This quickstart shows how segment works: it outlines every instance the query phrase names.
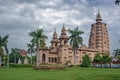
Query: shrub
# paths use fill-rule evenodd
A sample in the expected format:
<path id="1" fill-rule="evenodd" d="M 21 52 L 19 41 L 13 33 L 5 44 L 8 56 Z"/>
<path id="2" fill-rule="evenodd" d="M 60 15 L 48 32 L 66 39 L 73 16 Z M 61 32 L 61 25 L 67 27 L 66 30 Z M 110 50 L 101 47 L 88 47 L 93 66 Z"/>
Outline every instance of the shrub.
<path id="1" fill-rule="evenodd" d="M 101 57 L 99 53 L 98 52 L 95 56 L 93 61 L 96 62 L 100 63 L 100 61 L 101 63 L 103 59 L 102 56 Z"/>
<path id="2" fill-rule="evenodd" d="M 30 64 L 10 64 L 9 66 L 12 68 L 32 68 L 34 66 Z"/>
<path id="3" fill-rule="evenodd" d="M 90 67 L 91 63 L 89 55 L 85 54 L 82 58 L 83 59 L 82 66 L 83 67 Z"/>

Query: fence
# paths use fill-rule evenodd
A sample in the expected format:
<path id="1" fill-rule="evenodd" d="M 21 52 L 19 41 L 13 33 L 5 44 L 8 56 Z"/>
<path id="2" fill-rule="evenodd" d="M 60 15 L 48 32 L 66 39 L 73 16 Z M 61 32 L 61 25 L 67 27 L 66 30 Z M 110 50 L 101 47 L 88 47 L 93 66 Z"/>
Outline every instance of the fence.
<path id="1" fill-rule="evenodd" d="M 113 62 L 105 63 L 100 62 L 102 63 L 100 63 L 92 62 L 92 66 L 96 68 L 120 68 L 120 61 L 111 61 Z"/>

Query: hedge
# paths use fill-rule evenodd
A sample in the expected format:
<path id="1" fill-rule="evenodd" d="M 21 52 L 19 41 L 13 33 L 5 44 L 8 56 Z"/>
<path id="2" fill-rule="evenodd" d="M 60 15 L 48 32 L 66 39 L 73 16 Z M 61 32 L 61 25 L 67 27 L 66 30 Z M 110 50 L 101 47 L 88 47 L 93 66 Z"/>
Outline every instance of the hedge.
<path id="1" fill-rule="evenodd" d="M 9 64 L 9 67 L 14 68 L 32 68 L 34 66 L 31 64 Z"/>

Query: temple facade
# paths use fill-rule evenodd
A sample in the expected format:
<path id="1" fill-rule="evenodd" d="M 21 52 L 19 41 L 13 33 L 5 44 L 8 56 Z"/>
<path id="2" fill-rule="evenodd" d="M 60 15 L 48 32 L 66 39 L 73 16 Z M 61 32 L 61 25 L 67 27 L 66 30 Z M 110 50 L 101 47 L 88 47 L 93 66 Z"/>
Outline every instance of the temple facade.
<path id="1" fill-rule="evenodd" d="M 40 49 L 38 53 L 37 54 L 37 64 L 66 64 L 64 63 L 69 62 L 69 64 L 74 64 L 74 56 L 72 47 L 67 43 L 67 38 L 68 38 L 67 34 L 64 23 L 62 28 L 60 37 L 58 38 L 56 30 L 54 31 L 53 36 L 51 42 L 51 46 L 49 48 L 45 45 L 43 49 Z M 100 53 L 102 55 L 104 53 L 108 53 L 109 55 L 109 41 L 106 25 L 105 23 L 102 23 L 102 21 L 100 13 L 98 12 L 96 20 L 96 23 L 94 24 L 92 24 L 91 30 L 90 34 L 89 43 L 88 47 L 84 45 L 82 45 L 79 49 L 78 47 L 77 52 L 75 56 L 76 60 L 76 63 L 75 64 L 77 65 L 82 63 L 82 56 L 86 54 L 88 54 L 90 57 L 91 61 L 92 61 L 95 55 L 95 54 Z"/>

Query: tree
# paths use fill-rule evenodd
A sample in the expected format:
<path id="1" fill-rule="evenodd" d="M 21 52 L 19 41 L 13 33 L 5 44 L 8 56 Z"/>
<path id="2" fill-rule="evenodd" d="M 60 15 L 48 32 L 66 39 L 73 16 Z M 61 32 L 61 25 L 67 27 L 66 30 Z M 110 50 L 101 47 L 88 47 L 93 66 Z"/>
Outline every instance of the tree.
<path id="1" fill-rule="evenodd" d="M 100 57 L 100 53 L 97 53 L 94 58 L 93 60 L 95 63 L 94 64 L 94 68 L 96 63 L 100 63 L 101 65 L 101 69 L 102 67 L 102 63 L 103 59 L 101 55 Z"/>
<path id="2" fill-rule="evenodd" d="M 82 60 L 82 67 L 90 67 L 91 63 L 91 61 L 89 55 L 85 54 L 82 58 L 83 62 Z"/>
<path id="3" fill-rule="evenodd" d="M 105 55 L 102 55 L 103 60 L 101 61 L 104 63 L 106 63 L 111 62 L 112 58 L 113 57 L 111 57 L 107 54 L 103 54 Z"/>
<path id="4" fill-rule="evenodd" d="M 120 55 L 120 49 L 115 49 L 113 53 L 114 57 L 117 57 L 115 56 Z"/>
<path id="5" fill-rule="evenodd" d="M 120 61 L 120 55 L 115 56 L 118 58 L 116 59 Z"/>
<path id="6" fill-rule="evenodd" d="M 6 55 L 2 55 L 2 66 L 7 66 L 7 62 L 8 56 Z"/>
<path id="7" fill-rule="evenodd" d="M 102 60 L 102 55 L 101 57 L 99 53 L 97 53 L 94 58 L 93 61 L 96 62 L 100 62 L 98 63 L 102 62 L 103 58 Z"/>
<path id="8" fill-rule="evenodd" d="M 5 35 L 2 39 L 2 36 L 0 36 L 0 47 L 2 50 L 3 46 L 5 50 L 8 57 L 6 58 L 8 58 L 7 61 L 7 65 L 9 68 L 9 52 L 7 46 L 9 35 Z M 0 56 L 1 56 L 1 55 L 0 54 Z"/>
<path id="9" fill-rule="evenodd" d="M 2 63 L 2 55 L 4 54 L 4 50 L 0 47 L 0 67 Z"/>
<path id="10" fill-rule="evenodd" d="M 97 53 L 94 58 L 93 61 L 101 64 L 101 68 L 102 68 L 102 64 L 105 63 L 110 63 L 112 59 L 113 58 L 108 55 L 109 54 L 104 54 L 100 56 L 100 53 Z M 111 63 L 110 66 L 111 68 Z M 95 67 L 95 64 L 94 65 Z"/>
<path id="11" fill-rule="evenodd" d="M 14 60 L 14 64 L 16 64 L 17 60 L 19 57 L 19 49 L 15 48 L 12 48 L 11 50 L 11 54 L 13 54 Z"/>
<path id="12" fill-rule="evenodd" d="M 32 63 L 32 53 L 34 52 L 34 46 L 31 42 L 31 44 L 27 44 L 28 48 L 27 52 L 28 50 L 28 54 L 29 52 L 31 55 L 31 65 Z"/>
<path id="13" fill-rule="evenodd" d="M 82 45 L 83 40 L 81 36 L 79 35 L 82 35 L 84 32 L 80 30 L 78 30 L 78 27 L 73 30 L 68 29 L 68 31 L 70 34 L 70 35 L 68 39 L 70 42 L 71 47 L 72 45 L 73 51 L 74 55 L 73 53 L 74 59 L 74 63 L 76 66 L 76 55 L 77 49 L 78 49 L 80 45 Z"/>
<path id="14" fill-rule="evenodd" d="M 102 54 L 103 61 L 102 59 L 102 63 L 108 64 L 109 63 L 110 64 L 110 68 L 111 68 L 111 64 L 112 56 L 111 58 L 108 54 L 104 54 L 103 56 Z"/>
<path id="15" fill-rule="evenodd" d="M 7 46 L 9 35 L 6 35 L 3 39 L 4 43 L 3 41 L 4 46 L 7 56 L 7 65 L 9 68 L 9 51 Z"/>
<path id="16" fill-rule="evenodd" d="M 28 34 L 32 37 L 32 41 L 31 41 L 34 46 L 35 46 L 37 51 L 37 56 L 40 48 L 42 49 L 44 47 L 45 43 L 44 44 L 44 39 L 48 39 L 47 38 L 46 34 L 45 36 L 44 33 L 43 29 L 38 29 L 35 31 L 33 31 Z M 36 60 L 38 64 L 38 62 L 37 60 L 39 59 Z"/>
<path id="17" fill-rule="evenodd" d="M 36 59 L 36 55 L 34 56 L 32 56 L 32 60 L 35 65 Z"/>
<path id="18" fill-rule="evenodd" d="M 115 3 L 116 4 L 118 4 L 119 6 L 120 0 L 116 0 Z"/>

